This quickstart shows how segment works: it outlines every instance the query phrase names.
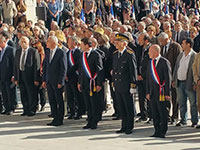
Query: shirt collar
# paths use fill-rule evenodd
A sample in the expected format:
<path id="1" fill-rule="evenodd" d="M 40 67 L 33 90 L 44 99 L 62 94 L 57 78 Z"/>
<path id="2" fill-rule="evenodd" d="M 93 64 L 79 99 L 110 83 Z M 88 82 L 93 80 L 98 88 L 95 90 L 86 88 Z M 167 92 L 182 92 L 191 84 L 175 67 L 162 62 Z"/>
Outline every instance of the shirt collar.
<path id="1" fill-rule="evenodd" d="M 124 50 L 120 51 L 121 55 L 123 55 L 123 54 L 126 49 L 126 47 Z"/>
<path id="2" fill-rule="evenodd" d="M 159 56 L 155 58 L 156 62 L 156 64 L 157 64 L 161 56 L 159 53 Z"/>
<path id="3" fill-rule="evenodd" d="M 184 55 L 185 57 L 190 56 L 192 54 L 192 50 L 191 49 L 187 56 L 186 56 L 184 52 Z"/>
<path id="4" fill-rule="evenodd" d="M 88 58 L 92 50 L 92 48 L 90 48 L 88 52 L 87 50 L 87 56 Z"/>

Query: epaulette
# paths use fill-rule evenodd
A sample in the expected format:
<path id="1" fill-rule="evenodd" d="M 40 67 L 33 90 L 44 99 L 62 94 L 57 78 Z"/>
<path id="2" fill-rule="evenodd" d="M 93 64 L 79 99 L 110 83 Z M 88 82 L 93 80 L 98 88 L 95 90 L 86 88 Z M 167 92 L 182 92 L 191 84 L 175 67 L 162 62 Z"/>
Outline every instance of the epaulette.
<path id="1" fill-rule="evenodd" d="M 127 49 L 127 51 L 129 54 L 133 54 L 134 52 L 131 50 Z"/>
<path id="2" fill-rule="evenodd" d="M 119 51 L 117 50 L 112 53 L 114 54 Z"/>

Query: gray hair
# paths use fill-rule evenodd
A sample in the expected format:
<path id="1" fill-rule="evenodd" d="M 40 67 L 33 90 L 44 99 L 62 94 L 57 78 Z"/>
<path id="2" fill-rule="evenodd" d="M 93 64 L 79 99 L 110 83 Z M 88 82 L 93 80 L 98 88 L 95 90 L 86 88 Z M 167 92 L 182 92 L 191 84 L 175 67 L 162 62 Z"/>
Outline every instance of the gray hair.
<path id="1" fill-rule="evenodd" d="M 21 43 L 21 40 L 24 39 L 28 41 L 29 44 L 30 40 L 27 36 L 22 36 L 20 39 L 19 43 Z"/>
<path id="2" fill-rule="evenodd" d="M 159 34 L 158 39 L 168 39 L 169 37 L 167 33 L 163 32 Z"/>
<path id="3" fill-rule="evenodd" d="M 58 43 L 58 38 L 55 36 L 49 36 L 49 38 L 53 40 L 57 45 Z"/>

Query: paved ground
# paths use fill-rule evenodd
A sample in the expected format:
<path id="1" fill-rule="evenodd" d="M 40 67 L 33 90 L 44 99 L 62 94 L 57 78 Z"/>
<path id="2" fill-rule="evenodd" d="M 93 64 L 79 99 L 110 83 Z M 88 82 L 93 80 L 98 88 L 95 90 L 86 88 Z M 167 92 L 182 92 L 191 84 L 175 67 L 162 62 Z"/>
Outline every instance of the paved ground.
<path id="1" fill-rule="evenodd" d="M 65 119 L 63 126 L 59 127 L 52 127 L 46 126 L 46 122 L 50 122 L 51 119 L 47 117 L 49 108 L 47 105 L 46 111 L 38 114 L 33 117 L 21 117 L 20 114 L 23 110 L 18 109 L 16 114 L 12 116 L 0 116 L 0 150 L 68 150 L 66 149 L 75 150 L 141 150 L 200 150 L 200 130 L 196 129 L 190 127 L 190 121 L 188 121 L 189 125 L 185 127 L 175 127 L 174 125 L 170 125 L 168 134 L 166 139 L 151 138 L 150 135 L 152 135 L 153 131 L 152 125 L 148 125 L 143 123 L 136 123 L 134 132 L 131 135 L 117 134 L 114 132 L 119 129 L 120 125 L 120 121 L 113 121 L 111 117 L 109 117 L 112 112 L 112 110 L 105 114 L 104 115 L 102 122 L 100 122 L 98 130 L 83 130 L 82 128 L 85 123 L 85 117 L 82 119 L 77 121 Z"/>

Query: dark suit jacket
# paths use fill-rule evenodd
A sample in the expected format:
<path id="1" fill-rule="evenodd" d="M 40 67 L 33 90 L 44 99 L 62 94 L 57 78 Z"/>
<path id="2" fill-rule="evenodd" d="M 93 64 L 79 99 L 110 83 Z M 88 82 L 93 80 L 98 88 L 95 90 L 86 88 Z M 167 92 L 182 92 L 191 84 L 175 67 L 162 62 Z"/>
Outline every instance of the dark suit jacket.
<path id="1" fill-rule="evenodd" d="M 91 71 L 92 76 L 94 76 L 95 73 L 97 73 L 97 76 L 95 80 L 96 84 L 96 86 L 102 86 L 103 78 L 103 74 L 102 69 L 103 71 L 103 65 L 102 60 L 100 55 L 96 50 L 92 50 L 90 54 L 87 58 L 88 64 Z M 80 74 L 78 80 L 79 84 L 81 84 L 81 88 L 84 90 L 89 90 L 90 88 L 90 79 L 87 77 L 85 72 L 84 71 L 83 65 L 82 60 L 83 62 L 82 57 L 83 53 L 81 53 L 81 55 L 79 69 Z"/>
<path id="2" fill-rule="evenodd" d="M 165 80 L 164 90 L 164 94 L 165 96 L 169 96 L 170 95 L 171 81 L 172 77 L 171 76 L 171 69 L 169 61 L 165 58 L 161 56 L 159 62 L 157 64 L 156 69 L 162 85 Z M 153 97 L 158 97 L 159 95 L 159 85 L 153 80 L 151 72 L 151 64 L 150 62 L 152 61 L 149 61 L 147 69 L 147 82 L 146 82 L 147 84 L 146 89 L 147 89 L 146 93 L 151 95 L 150 96 L 150 97 L 155 96 Z"/>
<path id="3" fill-rule="evenodd" d="M 80 59 L 81 53 L 81 52 L 78 48 L 76 49 L 75 49 L 73 53 L 72 54 L 72 55 L 74 59 L 75 65 L 73 66 L 70 65 L 70 62 L 69 57 L 70 51 L 67 52 L 67 63 L 68 61 L 67 65 L 68 67 L 67 72 L 68 82 L 77 82 L 78 80 L 78 76 L 77 72 L 79 68 Z"/>
<path id="4" fill-rule="evenodd" d="M 187 37 L 189 37 L 189 33 L 187 31 L 181 30 L 180 33 L 180 35 L 178 43 L 181 44 L 182 44 L 182 41 Z M 176 31 L 173 30 L 172 33 L 172 38 L 174 42 L 176 39 L 175 40 L 176 36 Z M 176 42 L 177 42 L 177 41 L 176 40 Z"/>
<path id="5" fill-rule="evenodd" d="M 24 75 L 25 75 L 24 77 L 27 82 L 31 83 L 35 81 L 38 81 L 39 83 L 40 66 L 40 58 L 37 50 L 31 47 L 29 47 L 27 56 L 25 66 Z M 15 59 L 14 74 L 15 80 L 19 82 L 19 84 L 21 79 L 20 74 L 20 59 L 22 50 L 21 48 L 16 51 Z"/>
<path id="6" fill-rule="evenodd" d="M 165 56 L 161 55 L 164 57 L 169 61 L 171 65 L 172 73 L 173 74 L 174 69 L 177 58 L 180 53 L 182 48 L 181 48 L 180 44 L 176 43 L 178 42 L 170 41 L 170 44 L 168 50 L 164 55 Z M 161 54 L 163 54 L 163 47 L 161 47 Z"/>
<path id="7" fill-rule="evenodd" d="M 131 53 L 126 50 L 125 50 L 123 54 L 119 59 L 118 56 L 118 51 L 115 52 L 113 56 L 113 80 L 114 86 L 116 91 L 124 93 L 125 92 L 129 92 L 131 85 L 132 84 L 136 85 L 137 71 L 136 61 L 135 54 L 133 52 Z"/>
<path id="8" fill-rule="evenodd" d="M 66 52 L 59 48 L 58 47 L 55 53 L 51 62 L 49 61 L 50 55 L 50 49 L 46 49 L 45 60 L 44 59 L 43 70 L 43 81 L 47 83 L 49 83 L 56 86 L 59 84 L 64 85 L 65 83 L 65 79 L 67 71 L 67 61 Z"/>
<path id="9" fill-rule="evenodd" d="M 13 47 L 7 46 L 4 53 L 2 60 L 0 63 L 0 80 L 3 81 L 11 81 L 12 76 L 13 76 L 14 60 L 14 49 Z"/>

